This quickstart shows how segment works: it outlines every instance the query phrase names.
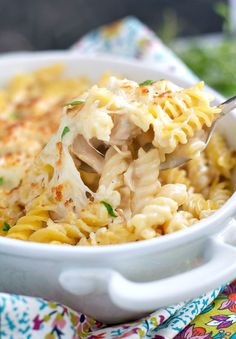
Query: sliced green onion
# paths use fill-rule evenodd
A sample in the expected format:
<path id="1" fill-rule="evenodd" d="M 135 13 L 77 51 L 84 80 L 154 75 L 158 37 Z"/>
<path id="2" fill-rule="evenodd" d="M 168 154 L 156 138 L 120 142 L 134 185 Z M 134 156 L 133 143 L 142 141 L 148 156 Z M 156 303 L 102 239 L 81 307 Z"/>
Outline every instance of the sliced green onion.
<path id="1" fill-rule="evenodd" d="M 2 226 L 3 231 L 7 231 L 12 227 L 6 222 L 4 222 L 3 227 Z"/>
<path id="2" fill-rule="evenodd" d="M 65 104 L 64 103 L 64 107 L 71 106 L 75 106 L 83 104 L 85 101 L 81 100 L 77 100 L 75 101 L 69 102 Z"/>
<path id="3" fill-rule="evenodd" d="M 117 217 L 117 216 L 114 211 L 112 206 L 108 203 L 104 201 L 101 201 L 101 203 L 105 206 L 107 210 L 109 215 L 113 217 Z"/>
<path id="4" fill-rule="evenodd" d="M 145 86 L 150 85 L 156 82 L 153 80 L 146 80 L 143 82 L 139 83 L 139 86 Z"/>
<path id="5" fill-rule="evenodd" d="M 22 113 L 18 112 L 14 112 L 11 114 L 11 118 L 15 120 L 20 119 L 22 115 Z"/>
<path id="6" fill-rule="evenodd" d="M 70 133 L 70 128 L 67 126 L 65 126 L 61 135 L 61 140 L 69 131 Z"/>

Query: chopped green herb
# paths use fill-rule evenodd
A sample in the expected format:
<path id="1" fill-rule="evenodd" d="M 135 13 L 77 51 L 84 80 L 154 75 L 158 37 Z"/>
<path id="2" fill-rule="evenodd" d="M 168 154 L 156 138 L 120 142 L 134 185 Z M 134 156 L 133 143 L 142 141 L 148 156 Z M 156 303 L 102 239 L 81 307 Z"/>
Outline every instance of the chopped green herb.
<path id="1" fill-rule="evenodd" d="M 3 231 L 7 231 L 12 227 L 6 222 L 4 222 L 3 227 L 2 226 Z"/>
<path id="2" fill-rule="evenodd" d="M 0 185 L 3 185 L 4 181 L 4 178 L 2 177 L 0 177 Z"/>
<path id="3" fill-rule="evenodd" d="M 143 82 L 139 83 L 139 86 L 145 86 L 150 85 L 156 82 L 153 80 L 146 80 Z"/>
<path id="4" fill-rule="evenodd" d="M 70 128 L 67 126 L 65 126 L 61 135 L 61 139 L 62 138 L 69 132 L 70 132 Z"/>
<path id="5" fill-rule="evenodd" d="M 101 201 L 101 202 L 106 208 L 110 216 L 114 217 L 118 217 L 117 216 L 114 211 L 112 206 L 108 203 L 104 201 Z"/>
<path id="6" fill-rule="evenodd" d="M 18 112 L 14 112 L 11 114 L 11 118 L 14 120 L 20 119 L 22 117 L 22 113 Z"/>
<path id="7" fill-rule="evenodd" d="M 83 104 L 85 101 L 83 100 L 78 100 L 70 102 L 69 102 L 65 104 L 64 103 L 64 107 L 71 106 L 75 106 Z"/>

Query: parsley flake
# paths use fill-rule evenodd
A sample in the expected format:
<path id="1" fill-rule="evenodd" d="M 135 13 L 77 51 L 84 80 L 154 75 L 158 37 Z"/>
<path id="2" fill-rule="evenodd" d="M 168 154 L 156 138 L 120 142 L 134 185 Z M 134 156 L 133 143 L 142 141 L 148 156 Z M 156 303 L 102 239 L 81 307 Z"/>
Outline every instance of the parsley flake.
<path id="1" fill-rule="evenodd" d="M 85 101 L 83 100 L 78 100 L 70 102 L 69 102 L 65 104 L 64 103 L 64 107 L 71 106 L 75 106 L 83 104 Z"/>
<path id="2" fill-rule="evenodd" d="M 20 112 L 13 112 L 11 115 L 11 119 L 16 120 L 21 118 L 22 117 L 22 113 Z"/>
<path id="3" fill-rule="evenodd" d="M 105 206 L 107 210 L 109 215 L 113 217 L 117 217 L 117 216 L 114 211 L 112 206 L 108 203 L 104 201 L 101 201 L 101 203 Z"/>
<path id="4" fill-rule="evenodd" d="M 2 177 L 0 177 L 0 185 L 3 185 L 4 181 L 4 178 Z"/>
<path id="5" fill-rule="evenodd" d="M 3 231 L 7 231 L 12 227 L 6 222 L 4 222 L 3 227 L 2 226 Z"/>
<path id="6" fill-rule="evenodd" d="M 62 139 L 69 131 L 70 133 L 70 128 L 67 126 L 65 126 L 62 132 L 61 137 Z"/>
<path id="7" fill-rule="evenodd" d="M 153 80 L 146 80 L 143 82 L 139 83 L 139 86 L 145 86 L 150 85 L 156 82 Z"/>

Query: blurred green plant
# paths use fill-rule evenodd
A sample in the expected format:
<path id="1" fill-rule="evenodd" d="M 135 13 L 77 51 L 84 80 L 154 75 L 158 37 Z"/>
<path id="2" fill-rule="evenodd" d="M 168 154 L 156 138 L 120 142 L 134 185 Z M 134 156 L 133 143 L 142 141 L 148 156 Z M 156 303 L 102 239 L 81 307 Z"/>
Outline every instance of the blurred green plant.
<path id="1" fill-rule="evenodd" d="M 191 41 L 183 48 L 174 48 L 174 49 L 177 54 L 193 71 L 199 78 L 204 80 L 209 85 L 226 96 L 230 96 L 235 95 L 236 91 L 236 38 L 230 34 L 229 6 L 223 2 L 216 2 L 213 8 L 216 14 L 223 18 L 223 27 L 222 27 L 224 34 L 221 41 L 214 43 L 211 42 L 207 43 L 201 42 L 198 38 L 198 42 Z M 168 45 L 173 48 L 174 43 L 173 42 L 182 30 L 184 26 L 183 21 L 180 25 L 176 12 L 172 9 L 168 8 L 163 12 L 163 19 L 161 27 L 157 33 L 160 38 Z"/>
<path id="2" fill-rule="evenodd" d="M 217 15 L 218 13 L 218 15 L 223 18 L 223 30 L 225 33 L 229 33 L 230 31 L 230 20 L 229 11 L 229 7 L 226 3 L 222 2 L 217 2 L 213 7 L 213 9 Z"/>
<path id="3" fill-rule="evenodd" d="M 223 18 L 223 30 L 224 34 L 219 42 L 215 43 L 197 42 L 198 43 L 190 42 L 186 48 L 176 49 L 175 51 L 179 56 L 193 71 L 199 78 L 204 80 L 209 85 L 227 97 L 235 95 L 236 91 L 236 40 L 235 36 L 229 34 L 230 32 L 229 8 L 224 2 L 217 2 L 214 7 L 215 12 Z"/>
<path id="4" fill-rule="evenodd" d="M 176 51 L 179 56 L 193 71 L 199 78 L 204 80 L 208 85 L 214 88 L 221 93 L 227 97 L 229 97 L 236 94 L 236 47 L 235 40 L 233 44 L 231 40 L 225 40 L 217 46 L 201 46 L 193 45 L 187 48 L 182 50 Z"/>
<path id="5" fill-rule="evenodd" d="M 174 41 L 181 31 L 182 30 L 182 26 L 180 24 L 176 13 L 175 10 L 171 9 L 172 8 L 168 8 L 164 10 L 162 19 L 162 23 L 159 29 L 158 30 L 157 34 L 162 40 L 165 44 L 169 45 Z"/>

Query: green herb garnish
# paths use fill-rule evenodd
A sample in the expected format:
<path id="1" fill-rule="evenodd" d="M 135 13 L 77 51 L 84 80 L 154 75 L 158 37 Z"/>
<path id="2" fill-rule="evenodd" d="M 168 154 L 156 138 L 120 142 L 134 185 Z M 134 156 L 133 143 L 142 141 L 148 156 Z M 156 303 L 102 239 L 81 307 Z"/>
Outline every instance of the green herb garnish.
<path id="1" fill-rule="evenodd" d="M 4 181 L 4 178 L 2 177 L 0 177 L 0 185 L 3 185 Z"/>
<path id="2" fill-rule="evenodd" d="M 11 114 L 11 118 L 14 120 L 20 119 L 22 117 L 22 113 L 20 112 L 14 112 Z"/>
<path id="3" fill-rule="evenodd" d="M 105 206 L 107 210 L 109 215 L 113 217 L 117 217 L 117 216 L 114 211 L 112 206 L 108 203 L 104 201 L 101 201 L 101 203 Z"/>
<path id="4" fill-rule="evenodd" d="M 77 100 L 75 101 L 69 102 L 65 104 L 64 103 L 64 107 L 71 106 L 75 106 L 83 104 L 85 101 L 81 100 Z"/>
<path id="5" fill-rule="evenodd" d="M 139 86 L 145 86 L 150 85 L 156 82 L 153 80 L 146 80 L 143 82 L 139 83 Z"/>
<path id="6" fill-rule="evenodd" d="M 61 139 L 62 138 L 69 132 L 70 132 L 70 128 L 67 126 L 65 126 L 61 135 Z"/>
<path id="7" fill-rule="evenodd" d="M 4 222 L 3 227 L 2 226 L 3 231 L 7 231 L 12 227 L 6 222 Z"/>

